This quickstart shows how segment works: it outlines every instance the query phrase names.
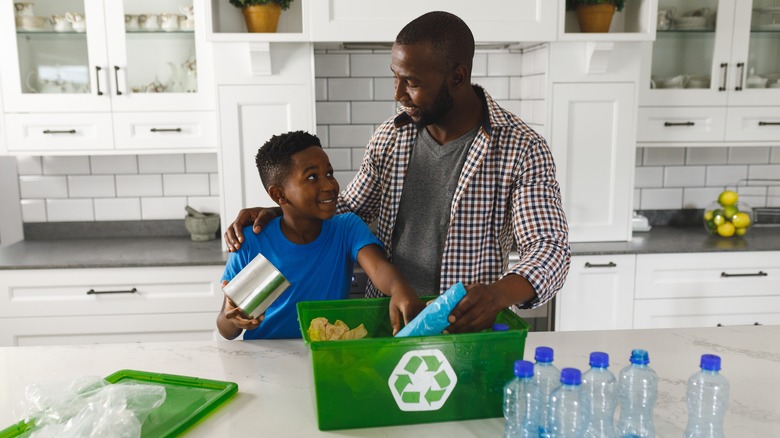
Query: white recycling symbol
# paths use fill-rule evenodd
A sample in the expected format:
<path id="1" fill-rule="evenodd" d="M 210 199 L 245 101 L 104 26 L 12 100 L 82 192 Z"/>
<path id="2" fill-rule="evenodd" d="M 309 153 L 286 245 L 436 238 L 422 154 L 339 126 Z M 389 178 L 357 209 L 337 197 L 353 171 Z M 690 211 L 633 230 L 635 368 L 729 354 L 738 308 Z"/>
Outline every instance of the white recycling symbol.
<path id="1" fill-rule="evenodd" d="M 388 380 L 388 384 L 398 407 L 403 411 L 434 411 L 441 408 L 447 400 L 457 383 L 457 376 L 444 354 L 437 349 L 417 350 L 407 352 L 399 361 Z"/>

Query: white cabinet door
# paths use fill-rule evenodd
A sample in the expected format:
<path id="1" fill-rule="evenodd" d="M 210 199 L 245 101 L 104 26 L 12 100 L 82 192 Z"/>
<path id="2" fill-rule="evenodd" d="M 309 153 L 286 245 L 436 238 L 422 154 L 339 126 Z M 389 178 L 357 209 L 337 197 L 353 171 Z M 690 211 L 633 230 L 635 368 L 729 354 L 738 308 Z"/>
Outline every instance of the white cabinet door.
<path id="1" fill-rule="evenodd" d="M 313 41 L 362 42 L 393 42 L 401 29 L 410 21 L 425 13 L 438 10 L 450 12 L 460 17 L 469 25 L 477 42 L 552 41 L 556 38 L 556 27 L 557 11 L 560 1 L 540 0 L 492 0 L 483 4 L 466 1 L 440 0 L 427 0 L 423 2 L 412 0 L 399 0 L 388 2 L 357 0 L 312 0 L 309 5 Z"/>
<path id="2" fill-rule="evenodd" d="M 314 98 L 311 84 L 291 84 L 287 85 L 223 86 L 219 88 L 221 138 L 221 165 L 220 174 L 225 191 L 221 189 L 223 205 L 222 218 L 233 218 L 241 208 L 249 206 L 276 206 L 263 188 L 255 163 L 255 157 L 259 148 L 274 135 L 295 130 L 304 130 L 312 133 L 316 132 L 314 113 Z"/>
<path id="3" fill-rule="evenodd" d="M 553 105 L 551 145 L 558 171 L 557 175 L 562 188 L 563 203 L 569 225 L 570 241 L 629 241 L 631 234 L 631 207 L 635 150 L 635 114 L 634 83 L 603 83 L 585 84 L 553 84 Z"/>
<path id="4" fill-rule="evenodd" d="M 634 294 L 634 272 L 636 255 L 625 255 L 593 256 L 573 256 L 565 287 L 555 296 L 556 310 L 555 331 L 632 329 Z"/>

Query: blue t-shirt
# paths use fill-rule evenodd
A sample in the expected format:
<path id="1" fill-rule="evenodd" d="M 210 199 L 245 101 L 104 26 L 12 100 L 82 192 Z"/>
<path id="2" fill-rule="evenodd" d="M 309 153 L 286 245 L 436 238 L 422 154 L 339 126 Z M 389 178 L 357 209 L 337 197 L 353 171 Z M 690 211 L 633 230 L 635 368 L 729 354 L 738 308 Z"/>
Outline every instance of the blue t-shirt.
<path id="1" fill-rule="evenodd" d="M 255 234 L 249 226 L 243 229 L 245 240 L 239 251 L 230 254 L 222 280 L 230 280 L 259 253 L 263 254 L 292 285 L 265 311 L 265 318 L 258 328 L 244 332 L 244 339 L 301 338 L 296 308 L 297 302 L 347 298 L 350 290 L 353 267 L 360 249 L 369 244 L 382 245 L 365 224 L 356 214 L 348 213 L 323 221 L 320 235 L 312 242 L 305 244 L 296 244 L 287 239 L 281 231 L 281 217 L 273 219 L 259 234 Z"/>

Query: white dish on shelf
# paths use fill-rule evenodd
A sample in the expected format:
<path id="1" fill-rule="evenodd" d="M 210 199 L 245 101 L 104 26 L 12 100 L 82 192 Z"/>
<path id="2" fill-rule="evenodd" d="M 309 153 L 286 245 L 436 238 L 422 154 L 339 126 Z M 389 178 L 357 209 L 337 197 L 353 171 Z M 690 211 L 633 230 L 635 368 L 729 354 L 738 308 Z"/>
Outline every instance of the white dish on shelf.
<path id="1" fill-rule="evenodd" d="M 780 23 L 776 23 L 774 24 L 773 24 L 756 25 L 752 27 L 752 30 L 766 31 L 780 31 Z"/>

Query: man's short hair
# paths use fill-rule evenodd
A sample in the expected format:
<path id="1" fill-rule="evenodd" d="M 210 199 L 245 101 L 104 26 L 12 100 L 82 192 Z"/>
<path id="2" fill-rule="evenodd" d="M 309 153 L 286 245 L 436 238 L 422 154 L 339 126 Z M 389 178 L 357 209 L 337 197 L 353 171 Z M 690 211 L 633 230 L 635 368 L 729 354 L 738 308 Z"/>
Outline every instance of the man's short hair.
<path id="1" fill-rule="evenodd" d="M 471 72 L 475 48 L 474 37 L 469 27 L 462 19 L 455 15 L 444 11 L 434 11 L 425 14 L 409 22 L 397 35 L 395 43 L 401 45 L 406 45 L 430 42 L 435 53 L 439 54 L 443 64 L 442 69 L 451 69 L 460 64 L 467 65 Z"/>
<path id="2" fill-rule="evenodd" d="M 322 147 L 320 139 L 316 136 L 304 131 L 294 131 L 286 133 L 272 136 L 259 150 L 255 158 L 255 162 L 263 185 L 266 190 L 272 185 L 282 185 L 287 177 L 292 166 L 292 155 L 300 151 L 312 146 Z"/>

